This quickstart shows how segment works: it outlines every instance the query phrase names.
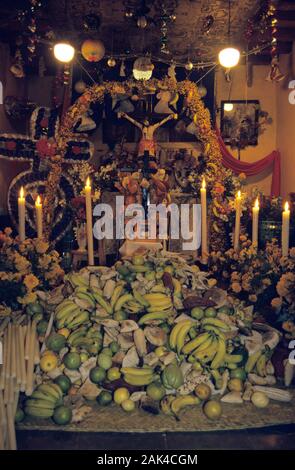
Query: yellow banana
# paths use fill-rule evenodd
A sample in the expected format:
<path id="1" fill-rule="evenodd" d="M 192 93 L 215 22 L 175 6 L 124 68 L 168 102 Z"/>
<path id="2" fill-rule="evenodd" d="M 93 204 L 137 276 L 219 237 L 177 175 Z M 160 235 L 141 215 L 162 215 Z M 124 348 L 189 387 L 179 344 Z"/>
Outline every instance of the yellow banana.
<path id="1" fill-rule="evenodd" d="M 188 321 L 187 323 L 183 325 L 179 332 L 177 336 L 176 343 L 178 355 L 180 354 L 185 342 L 185 340 L 190 329 L 193 324 L 193 323 L 191 320 L 190 322 Z"/>
<path id="2" fill-rule="evenodd" d="M 212 342 L 207 348 L 202 350 L 202 351 L 197 350 L 193 352 L 194 357 L 199 361 L 202 363 L 206 363 L 211 360 L 212 360 L 217 351 L 218 343 L 217 339 L 213 338 Z"/>
<path id="3" fill-rule="evenodd" d="M 151 303 L 156 302 L 160 302 L 161 300 L 165 300 L 170 299 L 170 297 L 163 293 L 157 292 L 154 293 L 146 294 L 145 293 L 144 298 Z"/>
<path id="4" fill-rule="evenodd" d="M 170 334 L 169 341 L 170 347 L 175 350 L 177 346 L 177 338 L 180 331 L 183 326 L 186 325 L 191 324 L 191 320 L 184 320 L 177 323 L 172 330 Z"/>
<path id="5" fill-rule="evenodd" d="M 203 343 L 210 337 L 209 333 L 206 332 L 198 336 L 183 346 L 182 352 L 185 354 L 189 354 L 192 351 L 194 350 Z"/>
<path id="6" fill-rule="evenodd" d="M 74 287 L 88 287 L 88 283 L 87 282 L 83 277 L 76 273 L 74 273 L 69 276 L 69 279 L 71 283 Z"/>
<path id="7" fill-rule="evenodd" d="M 224 360 L 229 363 L 238 363 L 242 362 L 243 358 L 243 355 L 239 354 L 225 354 L 225 356 Z"/>
<path id="8" fill-rule="evenodd" d="M 150 305 L 150 302 L 135 289 L 133 291 L 133 295 L 137 302 L 139 302 L 142 306 L 147 307 L 151 306 Z"/>
<path id="9" fill-rule="evenodd" d="M 216 327 L 226 331 L 229 331 L 230 328 L 229 327 L 225 322 L 217 318 L 205 318 L 201 320 L 202 325 L 204 326 L 208 325 Z"/>
<path id="10" fill-rule="evenodd" d="M 114 308 L 115 311 L 120 311 L 123 306 L 123 305 L 129 301 L 134 299 L 132 295 L 132 294 L 127 293 L 127 294 L 122 295 L 117 301 Z"/>
<path id="11" fill-rule="evenodd" d="M 148 385 L 154 381 L 155 380 L 155 376 L 152 374 L 147 375 L 143 376 L 136 376 L 128 374 L 124 374 L 124 381 L 129 384 L 131 385 L 138 386 L 143 386 Z"/>
<path id="12" fill-rule="evenodd" d="M 39 418 L 48 418 L 52 417 L 54 413 L 54 409 L 52 408 L 42 408 L 34 407 L 31 403 L 29 406 L 25 405 L 25 409 L 24 410 L 26 415 Z"/>
<path id="13" fill-rule="evenodd" d="M 175 398 L 173 395 L 166 395 L 161 401 L 160 405 L 162 410 L 164 414 L 168 415 L 172 415 L 173 414 L 171 410 L 171 405 Z"/>
<path id="14" fill-rule="evenodd" d="M 178 414 L 184 407 L 189 406 L 195 406 L 200 405 L 201 401 L 198 397 L 191 395 L 185 395 L 187 396 L 176 397 L 172 402 L 170 406 L 171 410 L 174 414 L 178 418 Z"/>
<path id="15" fill-rule="evenodd" d="M 211 366 L 213 369 L 217 369 L 223 364 L 225 355 L 226 353 L 226 341 L 221 338 L 218 338 L 217 340 L 218 342 L 217 351 L 212 361 Z"/>
<path id="16" fill-rule="evenodd" d="M 80 291 L 76 293 L 76 297 L 79 299 L 87 301 L 93 309 L 94 309 L 96 305 L 94 297 L 90 293 L 82 292 L 81 293 Z"/>
<path id="17" fill-rule="evenodd" d="M 175 278 L 172 278 L 173 287 L 174 287 L 173 295 L 180 297 L 182 294 L 182 288 L 181 284 L 179 280 Z"/>
<path id="18" fill-rule="evenodd" d="M 56 320 L 60 320 L 69 314 L 73 311 L 77 309 L 77 306 L 75 302 L 71 301 L 72 302 L 66 305 L 57 312 L 56 317 L 55 315 Z"/>
<path id="19" fill-rule="evenodd" d="M 245 366 L 245 369 L 246 373 L 250 373 L 254 368 L 258 360 L 262 353 L 261 350 L 260 350 L 255 353 L 249 356 Z"/>
<path id="20" fill-rule="evenodd" d="M 173 306 L 172 302 L 167 302 L 167 303 L 160 305 L 154 305 L 150 307 L 147 308 L 147 311 L 151 313 L 153 312 L 167 310 L 172 308 Z"/>
<path id="21" fill-rule="evenodd" d="M 203 328 L 203 330 L 215 333 L 218 336 L 224 339 L 225 339 L 225 337 L 224 335 L 219 328 L 212 325 L 204 325 Z"/>
<path id="22" fill-rule="evenodd" d="M 171 312 L 167 312 L 163 311 L 164 312 L 155 312 L 146 314 L 141 317 L 138 322 L 138 325 L 144 325 L 144 324 L 153 320 L 161 320 L 163 321 L 167 319 L 170 313 Z"/>
<path id="23" fill-rule="evenodd" d="M 62 310 L 66 307 L 70 305 L 73 305 L 74 301 L 70 299 L 66 299 L 64 300 L 56 307 L 55 311 L 56 315 Z"/>
<path id="24" fill-rule="evenodd" d="M 209 334 L 208 338 L 200 345 L 194 350 L 194 354 L 196 352 L 200 352 L 204 351 L 208 348 L 213 344 L 214 337 Z"/>
<path id="25" fill-rule="evenodd" d="M 119 286 L 118 284 L 115 288 L 110 301 L 111 308 L 113 309 L 117 301 L 120 297 L 123 291 L 124 287 L 121 283 Z"/>
<path id="26" fill-rule="evenodd" d="M 150 292 L 153 293 L 160 293 L 167 294 L 166 289 L 167 288 L 163 285 L 156 284 L 156 285 L 151 288 Z"/>
<path id="27" fill-rule="evenodd" d="M 107 313 L 111 314 L 113 311 L 113 310 L 110 304 L 104 299 L 102 295 L 97 292 L 93 290 L 93 288 L 92 287 L 93 295 L 96 301 Z"/>
<path id="28" fill-rule="evenodd" d="M 153 374 L 153 369 L 149 367 L 145 368 L 129 367 L 122 367 L 120 371 L 124 374 L 132 375 L 140 377 L 144 377 L 144 376 Z"/>

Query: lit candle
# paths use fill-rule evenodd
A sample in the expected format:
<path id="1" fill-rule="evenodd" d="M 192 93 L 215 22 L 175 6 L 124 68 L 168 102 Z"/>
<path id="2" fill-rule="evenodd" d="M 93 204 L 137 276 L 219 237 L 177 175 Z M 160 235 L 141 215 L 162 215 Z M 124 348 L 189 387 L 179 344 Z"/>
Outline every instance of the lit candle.
<path id="1" fill-rule="evenodd" d="M 259 211 L 259 201 L 257 197 L 254 205 L 252 209 L 252 244 L 256 246 L 258 246 L 258 231 Z"/>
<path id="2" fill-rule="evenodd" d="M 282 214 L 282 256 L 288 257 L 289 243 L 289 238 L 290 218 L 290 211 L 288 202 L 286 202 L 285 205 L 284 210 Z"/>
<path id="3" fill-rule="evenodd" d="M 200 191 L 201 195 L 201 254 L 202 262 L 206 263 L 207 262 L 208 254 L 208 247 L 207 226 L 207 204 L 206 187 L 206 183 L 204 177 L 202 181 L 202 186 Z"/>
<path id="4" fill-rule="evenodd" d="M 19 228 L 19 237 L 21 241 L 25 241 L 25 212 L 26 214 L 25 207 L 25 198 L 24 189 L 25 188 L 21 187 L 19 196 L 18 201 L 18 208 Z"/>
<path id="5" fill-rule="evenodd" d="M 36 219 L 36 224 L 37 238 L 41 239 L 43 235 L 43 208 L 40 196 L 38 194 L 36 201 L 35 200 Z"/>
<path id="6" fill-rule="evenodd" d="M 94 258 L 93 239 L 92 218 L 92 209 L 91 190 L 91 186 L 89 177 L 88 177 L 86 182 L 85 191 L 86 213 L 86 219 L 87 239 L 88 261 L 89 266 L 90 265 L 94 265 Z"/>
<path id="7" fill-rule="evenodd" d="M 234 250 L 237 251 L 239 250 L 239 245 L 240 229 L 241 209 L 241 191 L 238 191 L 235 201 L 236 203 L 236 212 L 235 223 L 234 242 Z"/>

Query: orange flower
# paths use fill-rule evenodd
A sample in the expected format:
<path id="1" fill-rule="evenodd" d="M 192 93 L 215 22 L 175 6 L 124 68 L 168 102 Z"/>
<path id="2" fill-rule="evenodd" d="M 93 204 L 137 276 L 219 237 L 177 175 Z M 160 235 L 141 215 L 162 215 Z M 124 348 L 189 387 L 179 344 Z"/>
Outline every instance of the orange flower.
<path id="1" fill-rule="evenodd" d="M 36 287 L 38 286 L 39 282 L 39 281 L 36 276 L 32 275 L 34 274 L 28 274 L 30 275 L 26 275 L 24 279 L 24 283 L 28 290 L 31 291 Z"/>

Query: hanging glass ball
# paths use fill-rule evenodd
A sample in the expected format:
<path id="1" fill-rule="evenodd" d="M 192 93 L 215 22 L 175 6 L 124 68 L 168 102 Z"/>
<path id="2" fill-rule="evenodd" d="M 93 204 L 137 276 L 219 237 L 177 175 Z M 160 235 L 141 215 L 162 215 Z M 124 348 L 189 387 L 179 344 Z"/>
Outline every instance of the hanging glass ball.
<path id="1" fill-rule="evenodd" d="M 145 16 L 140 16 L 142 17 L 139 17 L 137 21 L 137 25 L 139 28 L 144 29 L 146 28 L 148 23 L 147 24 L 147 20 Z"/>
<path id="2" fill-rule="evenodd" d="M 200 85 L 198 88 L 199 95 L 202 99 L 203 98 L 207 95 L 207 90 L 205 86 L 204 85 Z"/>
<path id="3" fill-rule="evenodd" d="M 185 68 L 187 71 L 191 71 L 193 68 L 193 63 L 190 61 L 189 61 L 185 64 Z"/>
<path id="4" fill-rule="evenodd" d="M 111 58 L 108 59 L 107 64 L 108 66 L 112 68 L 116 66 L 116 61 L 115 59 L 111 57 Z"/>
<path id="5" fill-rule="evenodd" d="M 74 86 L 75 91 L 80 94 L 84 93 L 84 90 L 85 92 L 87 86 L 85 82 L 82 80 L 80 80 L 76 82 Z"/>

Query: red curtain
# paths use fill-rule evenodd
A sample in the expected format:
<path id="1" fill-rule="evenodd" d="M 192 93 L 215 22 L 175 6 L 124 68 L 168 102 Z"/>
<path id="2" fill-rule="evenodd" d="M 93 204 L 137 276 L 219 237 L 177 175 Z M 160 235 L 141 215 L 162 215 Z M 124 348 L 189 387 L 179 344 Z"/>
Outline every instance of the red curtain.
<path id="1" fill-rule="evenodd" d="M 235 174 L 244 173 L 248 176 L 253 176 L 257 175 L 267 169 L 272 167 L 273 171 L 271 189 L 271 196 L 276 197 L 280 195 L 280 172 L 281 174 L 280 165 L 281 159 L 279 151 L 276 150 L 262 159 L 252 163 L 240 161 L 233 157 L 225 145 L 218 129 L 216 127 L 216 132 L 220 147 L 222 155 L 222 159 L 224 167 L 231 169 Z"/>

